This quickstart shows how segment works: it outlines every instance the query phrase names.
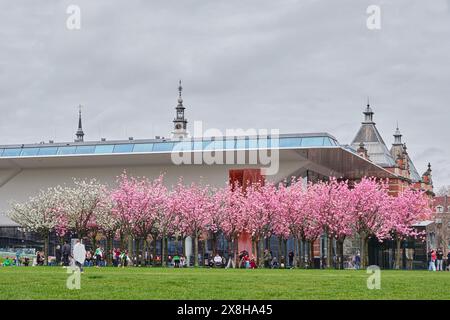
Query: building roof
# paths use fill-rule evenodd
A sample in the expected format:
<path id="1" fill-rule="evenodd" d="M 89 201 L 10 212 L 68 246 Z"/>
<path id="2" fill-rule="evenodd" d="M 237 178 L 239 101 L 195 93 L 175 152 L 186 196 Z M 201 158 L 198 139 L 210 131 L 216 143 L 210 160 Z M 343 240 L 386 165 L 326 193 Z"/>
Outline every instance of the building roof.
<path id="1" fill-rule="evenodd" d="M 278 136 L 259 137 L 255 136 L 191 138 L 181 140 L 161 139 L 150 139 L 134 140 L 70 142 L 71 143 L 49 143 L 33 144 L 11 145 L 0 145 L 0 158 L 48 157 L 75 155 L 108 154 L 149 153 L 153 153 L 177 151 L 227 150 L 234 150 L 263 148 L 318 147 L 326 147 L 339 145 L 338 141 L 331 135 L 327 133 L 306 133 L 302 134 L 282 134 Z"/>
<path id="2" fill-rule="evenodd" d="M 379 132 L 376 127 L 374 122 L 363 122 L 360 128 L 352 142 L 351 145 L 354 149 L 358 148 L 361 142 L 363 142 L 364 146 L 367 150 L 368 154 L 370 160 L 383 167 L 392 167 L 396 164 L 389 150 L 383 140 Z"/>
<path id="3" fill-rule="evenodd" d="M 413 227 L 426 227 L 435 223 L 434 221 L 430 220 L 423 220 L 425 221 L 421 221 L 414 224 Z"/>
<path id="4" fill-rule="evenodd" d="M 421 181 L 421 177 L 418 172 L 412 161 L 410 157 L 408 155 L 409 169 L 410 173 L 410 177 L 413 182 L 419 182 Z"/>

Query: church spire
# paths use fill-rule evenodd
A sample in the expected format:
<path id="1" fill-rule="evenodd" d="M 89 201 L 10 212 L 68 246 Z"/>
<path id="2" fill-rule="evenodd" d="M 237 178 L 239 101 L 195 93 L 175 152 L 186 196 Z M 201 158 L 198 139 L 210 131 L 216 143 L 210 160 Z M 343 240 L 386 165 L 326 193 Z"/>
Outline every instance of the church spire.
<path id="1" fill-rule="evenodd" d="M 178 99 L 178 103 L 176 109 L 176 116 L 174 120 L 173 119 L 174 126 L 174 130 L 172 133 L 173 138 L 176 138 L 181 139 L 187 137 L 188 133 L 187 132 L 187 121 L 185 118 L 184 113 L 185 107 L 183 106 L 182 91 L 182 89 L 183 91 L 181 79 L 179 82 L 178 90 L 179 94 Z"/>
<path id="2" fill-rule="evenodd" d="M 84 140 L 84 133 L 82 127 L 82 120 L 81 105 L 79 105 L 79 113 L 78 128 L 76 132 L 76 137 L 75 142 L 83 142 Z"/>
<path id="3" fill-rule="evenodd" d="M 362 123 L 373 123 L 373 116 L 374 112 L 372 110 L 370 106 L 369 97 L 367 99 L 367 105 L 365 111 L 363 113 L 365 116 L 364 122 Z"/>

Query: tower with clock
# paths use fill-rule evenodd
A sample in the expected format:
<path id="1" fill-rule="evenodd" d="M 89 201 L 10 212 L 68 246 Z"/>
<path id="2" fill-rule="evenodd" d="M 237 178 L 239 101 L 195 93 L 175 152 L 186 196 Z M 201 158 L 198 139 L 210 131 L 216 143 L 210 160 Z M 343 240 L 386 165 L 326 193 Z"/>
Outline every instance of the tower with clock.
<path id="1" fill-rule="evenodd" d="M 187 127 L 187 121 L 185 118 L 184 113 L 185 107 L 183 106 L 182 91 L 183 89 L 181 83 L 181 79 L 179 82 L 178 92 L 179 90 L 178 104 L 176 108 L 176 116 L 174 120 L 173 121 L 174 125 L 174 129 L 172 133 L 172 138 L 177 139 L 182 139 L 187 137 L 188 136 Z"/>

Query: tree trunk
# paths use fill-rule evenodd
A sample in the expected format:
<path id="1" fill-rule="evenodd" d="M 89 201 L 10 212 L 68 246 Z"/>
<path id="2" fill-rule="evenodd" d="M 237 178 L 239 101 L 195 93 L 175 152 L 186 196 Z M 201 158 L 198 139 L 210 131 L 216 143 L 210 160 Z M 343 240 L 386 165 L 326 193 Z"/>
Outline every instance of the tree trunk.
<path id="1" fill-rule="evenodd" d="M 217 233 L 213 233 L 212 236 L 212 242 L 213 256 L 215 256 L 217 252 Z"/>
<path id="2" fill-rule="evenodd" d="M 396 250 L 395 265 L 395 269 L 397 270 L 401 269 L 400 262 L 401 264 L 401 242 L 402 242 L 400 238 L 396 237 Z"/>
<path id="3" fill-rule="evenodd" d="M 120 251 L 123 251 L 125 246 L 125 237 L 123 233 L 124 232 L 120 232 Z"/>
<path id="4" fill-rule="evenodd" d="M 368 265 L 368 237 L 364 234 L 362 234 L 361 237 L 361 268 L 365 269 Z"/>
<path id="5" fill-rule="evenodd" d="M 207 253 L 207 239 L 203 239 L 202 241 L 203 247 L 203 254 L 202 265 L 205 266 L 205 257 Z"/>
<path id="6" fill-rule="evenodd" d="M 304 260 L 302 246 L 302 240 L 299 238 L 296 239 L 297 251 L 295 257 L 296 261 L 295 265 L 300 268 L 303 268 L 304 266 Z"/>
<path id="7" fill-rule="evenodd" d="M 136 266 L 140 266 L 141 261 L 140 256 L 140 249 L 141 251 L 140 244 L 140 238 L 137 238 L 135 241 L 136 252 L 135 256 Z"/>
<path id="8" fill-rule="evenodd" d="M 239 256 L 238 247 L 238 237 L 234 237 L 232 241 L 231 247 L 233 251 L 234 266 L 235 268 L 239 268 L 240 266 Z"/>
<path id="9" fill-rule="evenodd" d="M 49 246 L 49 232 L 46 232 L 44 235 L 44 265 L 47 266 L 48 264 Z"/>
<path id="10" fill-rule="evenodd" d="M 153 254 L 152 265 L 155 266 L 156 266 L 156 262 L 157 250 L 157 237 L 156 235 L 153 239 Z"/>
<path id="11" fill-rule="evenodd" d="M 169 251 L 169 238 L 171 237 L 167 236 L 165 238 L 165 261 L 168 261 Z"/>
<path id="12" fill-rule="evenodd" d="M 129 235 L 128 238 L 128 255 L 129 257 L 133 257 L 133 239 L 131 235 Z"/>
<path id="13" fill-rule="evenodd" d="M 144 266 L 144 268 L 147 264 L 147 248 L 148 250 L 147 241 L 145 237 L 142 241 L 142 257 L 141 262 L 142 260 L 142 266 Z"/>
<path id="14" fill-rule="evenodd" d="M 310 244 L 309 249 L 310 249 L 309 258 L 309 266 L 312 270 L 314 267 L 314 241 L 310 241 L 309 244 Z"/>
<path id="15" fill-rule="evenodd" d="M 199 267 L 199 260 L 198 256 L 199 250 L 198 242 L 199 240 L 199 236 L 196 234 L 194 238 L 194 265 L 195 267 Z"/>
<path id="16" fill-rule="evenodd" d="M 106 255 L 108 267 L 112 265 L 112 243 L 113 239 L 111 235 L 108 234 L 106 237 L 106 250 L 107 254 Z"/>
<path id="17" fill-rule="evenodd" d="M 179 243 L 179 239 L 177 234 L 175 237 L 174 243 L 175 245 L 175 255 L 178 255 L 179 253 L 178 249 Z"/>
<path id="18" fill-rule="evenodd" d="M 266 248 L 263 247 L 264 241 L 262 244 L 260 240 L 258 240 L 257 242 L 256 240 L 257 251 L 258 263 L 258 267 L 263 267 L 264 265 L 264 249 L 266 249 L 269 250 L 267 245 Z M 267 239 L 265 243 L 266 245 L 268 244 Z"/>
<path id="19" fill-rule="evenodd" d="M 93 250 L 95 250 L 97 246 L 96 235 L 93 235 L 91 239 L 91 242 Z"/>
<path id="20" fill-rule="evenodd" d="M 339 269 L 344 269 L 344 240 L 342 239 L 338 239 L 337 242 L 337 254 L 338 258 L 337 265 Z"/>
<path id="21" fill-rule="evenodd" d="M 282 238 L 280 237 L 278 237 L 278 255 L 277 259 L 279 263 L 281 263 L 282 249 Z"/>
<path id="22" fill-rule="evenodd" d="M 161 239 L 161 266 L 164 267 L 165 267 L 165 237 L 164 235 Z"/>
<path id="23" fill-rule="evenodd" d="M 333 243 L 333 239 L 332 237 L 328 237 L 327 240 L 327 251 L 326 268 L 328 269 L 332 268 L 332 264 L 333 258 L 332 260 L 333 252 L 333 246 L 332 248 Z"/>

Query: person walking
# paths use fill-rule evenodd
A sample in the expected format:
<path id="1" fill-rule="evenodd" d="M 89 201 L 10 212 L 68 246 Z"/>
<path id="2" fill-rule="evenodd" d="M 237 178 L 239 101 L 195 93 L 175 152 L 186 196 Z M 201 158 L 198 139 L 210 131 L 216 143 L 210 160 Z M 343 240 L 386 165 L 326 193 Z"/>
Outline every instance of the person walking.
<path id="1" fill-rule="evenodd" d="M 358 252 L 355 257 L 354 260 L 355 269 L 359 270 L 360 269 L 361 259 L 359 252 Z"/>
<path id="2" fill-rule="evenodd" d="M 176 253 L 173 258 L 174 266 L 174 268 L 180 268 L 180 255 L 179 257 L 178 253 Z"/>
<path id="3" fill-rule="evenodd" d="M 292 251 L 290 251 L 288 255 L 288 263 L 290 268 L 293 268 L 294 264 L 293 265 L 294 257 L 294 252 Z"/>
<path id="4" fill-rule="evenodd" d="M 95 251 L 94 255 L 96 260 L 96 266 L 98 269 L 101 265 L 102 255 L 102 251 L 100 246 L 98 246 Z"/>
<path id="5" fill-rule="evenodd" d="M 65 241 L 63 246 L 62 249 L 63 263 L 63 267 L 68 267 L 69 265 L 69 257 L 71 253 L 71 247 L 68 242 L 69 241 Z"/>
<path id="6" fill-rule="evenodd" d="M 55 261 L 57 266 L 58 264 L 58 267 L 61 263 L 62 252 L 61 247 L 60 245 L 57 245 L 55 251 Z"/>
<path id="7" fill-rule="evenodd" d="M 444 252 L 443 254 L 442 248 L 439 248 L 436 253 L 436 259 L 437 267 L 437 271 L 443 271 L 443 258 Z"/>
<path id="8" fill-rule="evenodd" d="M 264 268 L 271 268 L 272 255 L 271 254 L 269 250 L 265 248 L 263 256 L 264 264 Z"/>
<path id="9" fill-rule="evenodd" d="M 431 249 L 431 250 L 428 255 L 429 265 L 428 271 L 436 271 L 436 253 L 434 249 Z"/>
<path id="10" fill-rule="evenodd" d="M 16 254 L 16 264 L 14 265 L 19 266 L 20 266 L 20 263 L 21 253 L 20 249 L 17 249 Z"/>
<path id="11" fill-rule="evenodd" d="M 83 273 L 83 267 L 85 260 L 86 256 L 86 252 L 84 244 L 81 243 L 79 239 L 77 239 L 74 248 L 73 256 L 75 261 L 75 265 L 79 268 L 81 273 Z"/>

